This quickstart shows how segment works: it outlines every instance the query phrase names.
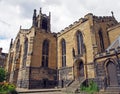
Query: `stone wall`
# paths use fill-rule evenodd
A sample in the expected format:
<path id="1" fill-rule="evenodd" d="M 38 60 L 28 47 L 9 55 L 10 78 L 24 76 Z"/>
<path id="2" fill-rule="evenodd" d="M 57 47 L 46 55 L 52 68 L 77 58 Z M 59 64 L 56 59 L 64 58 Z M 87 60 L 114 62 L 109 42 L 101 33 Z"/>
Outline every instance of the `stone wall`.
<path id="1" fill-rule="evenodd" d="M 36 30 L 36 33 L 34 39 L 32 53 L 31 67 L 35 67 L 42 66 L 42 50 L 43 42 L 46 38 L 49 42 L 49 54 L 48 61 L 49 59 L 48 63 L 49 61 L 48 66 L 49 68 L 56 69 L 57 67 L 57 59 L 56 61 L 57 57 L 57 55 L 56 48 L 57 50 L 56 39 L 55 34 L 44 32 L 46 31 L 42 31 Z"/>
<path id="2" fill-rule="evenodd" d="M 107 30 L 109 37 L 109 41 L 111 45 L 115 40 L 116 39 L 120 36 L 120 24 L 117 25 L 113 27 L 108 29 L 108 32 Z"/>
<path id="3" fill-rule="evenodd" d="M 59 86 L 64 87 L 68 85 L 72 80 L 73 82 L 74 77 L 73 79 L 73 67 L 66 67 L 62 68 L 58 70 L 59 78 L 60 78 L 59 81 Z"/>
<path id="4" fill-rule="evenodd" d="M 49 68 L 37 67 L 38 68 L 34 67 L 30 67 L 30 76 L 29 80 L 30 82 L 29 83 L 29 87 L 32 88 L 52 88 L 56 86 L 57 86 L 57 71 Z"/>
<path id="5" fill-rule="evenodd" d="M 120 56 L 119 50 L 116 54 L 115 51 L 116 50 L 112 51 L 111 51 L 105 55 L 105 52 L 103 55 L 101 52 L 101 55 L 97 56 L 95 60 L 95 65 L 96 77 L 94 79 L 97 83 L 100 89 L 104 89 L 109 86 L 110 86 L 110 81 L 109 83 L 110 80 L 108 75 L 109 75 L 107 71 L 109 71 L 106 69 L 107 67 L 108 62 L 111 62 L 109 61 L 113 62 L 114 66 L 115 65 L 116 70 L 116 74 L 118 85 L 120 85 L 120 63 L 119 65 L 120 59 L 119 60 Z"/>
<path id="6" fill-rule="evenodd" d="M 65 30 L 61 32 L 57 35 L 58 40 L 57 43 L 58 49 L 57 47 L 58 59 L 58 68 L 60 69 L 62 66 L 62 59 L 61 44 L 61 40 L 64 39 L 65 39 L 66 43 L 66 67 L 72 67 L 74 63 L 73 51 L 73 47 L 75 51 L 75 56 L 79 55 L 78 54 L 77 47 L 77 40 L 76 35 L 77 31 L 80 31 L 81 32 L 83 37 L 84 47 L 86 51 L 81 57 L 80 55 L 80 57 L 85 65 L 87 63 L 93 62 L 94 58 L 93 57 L 93 50 L 92 39 L 91 28 L 90 28 L 92 23 L 91 20 L 92 16 L 91 18 L 91 15 L 88 15 L 89 17 L 86 16 L 86 18 L 82 18 L 85 20 L 81 22 L 82 21 L 79 21 L 75 23 L 74 24 L 74 25 L 68 28 L 65 28 Z M 89 67 L 88 65 L 87 67 L 88 77 L 94 77 L 94 70 L 90 68 Z"/>

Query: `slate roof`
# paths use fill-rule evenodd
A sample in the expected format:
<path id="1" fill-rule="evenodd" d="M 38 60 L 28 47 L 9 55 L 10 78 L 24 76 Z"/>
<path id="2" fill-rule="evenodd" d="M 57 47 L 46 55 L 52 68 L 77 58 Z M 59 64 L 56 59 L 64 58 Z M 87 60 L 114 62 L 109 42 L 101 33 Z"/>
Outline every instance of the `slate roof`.
<path id="1" fill-rule="evenodd" d="M 116 48 L 120 47 L 120 35 L 110 46 L 105 50 L 109 51 L 111 49 L 118 49 Z"/>

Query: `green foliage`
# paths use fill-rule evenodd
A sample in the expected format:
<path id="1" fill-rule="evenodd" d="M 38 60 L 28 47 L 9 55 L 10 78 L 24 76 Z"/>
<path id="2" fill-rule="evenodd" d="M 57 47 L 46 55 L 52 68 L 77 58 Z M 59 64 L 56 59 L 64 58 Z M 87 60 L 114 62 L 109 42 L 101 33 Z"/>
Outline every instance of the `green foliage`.
<path id="1" fill-rule="evenodd" d="M 2 68 L 0 68 L 0 94 L 18 94 L 15 89 L 15 86 L 12 84 L 5 82 L 6 75 L 6 71 Z"/>
<path id="2" fill-rule="evenodd" d="M 99 91 L 97 84 L 93 81 L 90 81 L 90 84 L 89 82 L 88 86 L 81 85 L 80 88 L 81 91 L 84 91 L 89 93 L 92 94 Z"/>
<path id="3" fill-rule="evenodd" d="M 3 82 L 5 80 L 6 74 L 5 70 L 2 68 L 0 68 L 0 82 Z"/>
<path id="4" fill-rule="evenodd" d="M 13 84 L 5 83 L 7 82 L 3 82 L 1 83 L 0 84 L 0 94 L 2 93 L 3 94 L 9 94 L 7 93 L 13 94 L 17 94 L 17 92 L 15 90 L 15 86 Z"/>

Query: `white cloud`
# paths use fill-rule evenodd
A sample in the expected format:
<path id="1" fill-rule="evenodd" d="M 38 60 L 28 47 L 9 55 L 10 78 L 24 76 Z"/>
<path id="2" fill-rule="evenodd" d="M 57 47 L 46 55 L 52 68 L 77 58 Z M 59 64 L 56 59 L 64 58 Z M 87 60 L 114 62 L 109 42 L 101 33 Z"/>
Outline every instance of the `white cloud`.
<path id="1" fill-rule="evenodd" d="M 107 16 L 111 15 L 110 11 L 114 11 L 114 14 L 118 21 L 119 19 L 120 21 L 120 16 L 119 18 L 120 12 L 119 10 L 120 2 L 119 0 L 97 0 L 28 0 L 30 1 L 24 0 L 0 0 L 0 47 L 3 47 L 3 51 L 8 52 L 9 44 L 11 38 L 15 38 L 17 33 L 18 33 L 20 25 L 22 25 L 22 28 L 30 28 L 32 21 L 33 10 L 36 9 L 39 11 L 39 8 L 42 7 L 42 12 L 48 14 L 49 10 L 51 13 L 51 24 L 52 32 L 58 32 L 63 29 L 70 24 L 82 17 L 88 13 L 93 13 L 94 15 Z"/>
<path id="2" fill-rule="evenodd" d="M 6 39 L 4 40 L 0 40 L 0 47 L 4 48 L 3 49 L 2 52 L 8 52 L 9 44 L 10 46 L 10 40 L 12 39 Z"/>

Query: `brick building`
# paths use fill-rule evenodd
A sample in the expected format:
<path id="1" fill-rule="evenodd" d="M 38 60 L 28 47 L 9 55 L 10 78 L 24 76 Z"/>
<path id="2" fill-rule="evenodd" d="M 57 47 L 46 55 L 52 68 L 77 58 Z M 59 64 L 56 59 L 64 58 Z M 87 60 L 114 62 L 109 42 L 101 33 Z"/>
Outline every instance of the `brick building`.
<path id="1" fill-rule="evenodd" d="M 2 50 L 2 48 L 0 48 L 0 66 L 1 68 L 5 68 L 7 59 L 7 55 L 9 55 L 7 53 L 3 53 Z"/>
<path id="2" fill-rule="evenodd" d="M 10 75 L 8 80 L 15 85 L 20 88 L 52 88 L 56 86 L 63 87 L 69 86 L 78 81 L 80 82 L 77 84 L 87 81 L 91 79 L 97 82 L 100 89 L 104 89 L 109 86 L 116 86 L 116 87 L 120 86 L 120 65 L 119 60 L 120 54 L 119 56 L 120 51 L 119 44 L 120 25 L 117 21 L 112 12 L 112 16 L 103 16 L 98 17 L 90 13 L 81 18 L 77 21 L 67 27 L 63 30 L 57 33 L 51 32 L 50 17 L 50 12 L 48 16 L 42 13 L 41 8 L 38 15 L 34 9 L 33 18 L 33 22 L 31 28 L 27 29 L 20 29 L 14 41 L 15 42 L 11 41 L 10 49 L 9 51 L 7 63 L 7 69 Z M 112 68 L 115 71 L 111 71 Z"/>

